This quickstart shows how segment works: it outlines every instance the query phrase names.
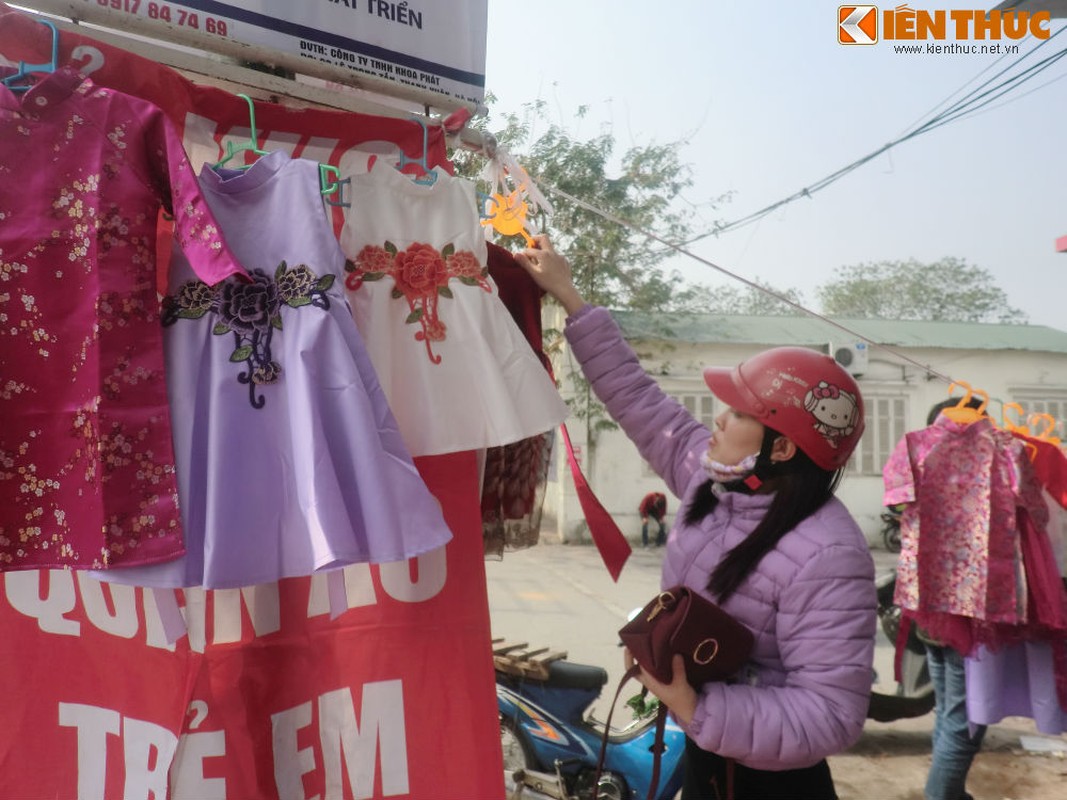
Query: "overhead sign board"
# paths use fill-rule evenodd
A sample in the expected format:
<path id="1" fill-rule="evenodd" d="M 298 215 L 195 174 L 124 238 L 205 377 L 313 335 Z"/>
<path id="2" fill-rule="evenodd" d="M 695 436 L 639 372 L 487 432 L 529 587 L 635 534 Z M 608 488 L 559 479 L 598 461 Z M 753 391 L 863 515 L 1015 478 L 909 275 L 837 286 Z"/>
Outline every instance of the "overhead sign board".
<path id="1" fill-rule="evenodd" d="M 447 104 L 480 104 L 484 98 L 487 16 L 487 0 L 419 0 L 396 2 L 390 0 L 186 0 L 179 2 L 151 0 L 30 0 L 19 5 L 243 59 L 274 64 L 305 74 L 373 89 L 392 85 L 399 96 L 437 96 Z"/>

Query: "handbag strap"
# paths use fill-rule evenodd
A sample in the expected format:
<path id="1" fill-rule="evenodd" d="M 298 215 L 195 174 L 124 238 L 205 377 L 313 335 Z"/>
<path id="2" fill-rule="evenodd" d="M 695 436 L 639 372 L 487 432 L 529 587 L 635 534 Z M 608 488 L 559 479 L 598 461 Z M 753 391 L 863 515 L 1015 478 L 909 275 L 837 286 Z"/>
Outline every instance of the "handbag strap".
<path id="1" fill-rule="evenodd" d="M 664 742 L 666 719 L 668 711 L 664 703 L 660 702 L 657 708 L 654 742 L 651 748 L 653 755 L 653 768 L 648 792 L 646 800 L 654 800 L 659 781 L 662 754 L 665 748 Z M 624 686 L 631 678 L 635 678 L 640 672 L 640 666 L 636 663 L 627 670 L 619 683 L 613 701 L 609 709 L 604 729 L 593 786 L 592 800 L 598 800 L 599 782 L 603 769 L 607 746 L 609 737 L 611 718 Z"/>
<path id="2" fill-rule="evenodd" d="M 646 800 L 654 800 L 658 789 L 661 765 L 661 756 L 665 749 L 664 741 L 666 720 L 668 712 L 666 705 L 660 702 L 657 709 L 655 736 L 652 748 L 653 756 L 653 768 Z"/>
<path id="3" fill-rule="evenodd" d="M 610 706 L 604 726 L 604 730 L 593 784 L 592 800 L 598 800 L 599 782 L 602 773 L 610 731 L 611 719 L 623 687 L 629 680 L 639 674 L 640 668 L 635 662 L 623 676 L 619 683 L 613 700 Z"/>

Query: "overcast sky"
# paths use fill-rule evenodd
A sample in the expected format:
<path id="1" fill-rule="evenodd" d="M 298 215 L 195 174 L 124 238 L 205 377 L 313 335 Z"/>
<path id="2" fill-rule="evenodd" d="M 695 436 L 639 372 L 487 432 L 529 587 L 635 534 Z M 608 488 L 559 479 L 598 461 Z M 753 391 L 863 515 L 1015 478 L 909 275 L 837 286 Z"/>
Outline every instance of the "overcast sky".
<path id="1" fill-rule="evenodd" d="M 735 0 L 679 0 L 664 3 L 630 0 L 541 0 L 535 3 L 489 0 L 486 82 L 499 110 L 520 110 L 523 104 L 544 99 L 556 121 L 576 137 L 590 138 L 609 125 L 621 149 L 630 145 L 686 139 L 680 157 L 692 166 L 695 182 L 685 197 L 698 205 L 729 192 L 733 199 L 701 220 L 732 222 L 786 198 L 899 137 L 1006 68 L 998 82 L 1067 47 L 1067 32 L 1016 65 L 1017 56 L 954 53 L 896 53 L 891 42 L 846 46 L 837 41 L 838 0 L 775 0 L 757 4 Z M 954 255 L 991 272 L 1013 306 L 1028 314 L 1030 322 L 1067 330 L 1067 253 L 1055 252 L 1055 239 L 1067 235 L 1067 59 L 1062 59 L 974 115 L 905 141 L 815 194 L 782 207 L 757 222 L 691 245 L 695 253 L 743 276 L 802 291 L 808 307 L 818 306 L 813 288 L 831 279 L 837 266 L 871 261 L 916 259 L 927 262 Z M 688 258 L 670 264 L 694 280 L 714 285 L 732 280 Z M 993 4 L 921 2 L 910 7 L 924 10 L 982 8 Z M 1020 56 L 1039 43 L 1033 38 L 1021 41 Z M 578 105 L 591 106 L 589 117 L 577 119 Z M 1053 19 L 1051 33 L 1061 32 L 1066 22 Z"/>

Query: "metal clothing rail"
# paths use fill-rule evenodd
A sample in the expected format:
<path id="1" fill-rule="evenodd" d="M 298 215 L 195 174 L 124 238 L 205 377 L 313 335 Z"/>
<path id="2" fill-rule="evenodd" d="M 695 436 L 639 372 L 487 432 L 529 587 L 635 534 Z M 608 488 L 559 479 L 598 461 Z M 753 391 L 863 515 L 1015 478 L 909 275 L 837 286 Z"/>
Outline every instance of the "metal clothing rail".
<path id="1" fill-rule="evenodd" d="M 136 17 L 126 29 L 117 30 L 104 12 L 98 12 L 93 4 L 74 3 L 67 0 L 23 0 L 7 4 L 13 8 L 45 15 L 61 31 L 85 35 L 193 76 L 196 82 L 216 86 L 235 93 L 247 88 L 263 99 L 293 105 L 325 108 L 406 119 L 419 115 L 435 122 L 460 109 L 465 109 L 473 116 L 483 114 L 486 108 L 372 76 L 358 75 L 346 68 L 316 63 L 316 77 L 305 76 L 300 69 L 307 65 L 302 59 L 257 46 L 232 43 L 223 53 L 209 54 L 202 50 L 203 39 L 176 27 L 168 31 L 169 40 L 164 41 L 136 28 Z M 485 151 L 486 143 L 478 131 L 465 127 L 457 134 L 457 142 L 468 150 Z M 242 66 L 246 63 L 265 63 L 295 73 L 295 79 Z"/>

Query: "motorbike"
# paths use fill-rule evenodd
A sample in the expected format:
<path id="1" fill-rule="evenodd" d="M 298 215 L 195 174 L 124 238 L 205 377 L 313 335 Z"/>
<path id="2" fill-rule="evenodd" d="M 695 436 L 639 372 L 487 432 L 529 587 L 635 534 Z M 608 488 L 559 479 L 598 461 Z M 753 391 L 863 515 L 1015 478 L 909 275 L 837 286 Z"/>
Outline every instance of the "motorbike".
<path id="1" fill-rule="evenodd" d="M 544 655 L 548 649 L 528 651 L 525 644 L 509 645 L 494 642 L 496 688 L 505 770 L 515 785 L 509 800 L 538 796 L 562 800 L 592 800 L 605 724 L 587 713 L 609 679 L 604 668 L 566 661 L 564 653 Z M 609 731 L 602 772 L 596 785 L 598 798 L 605 800 L 640 800 L 647 796 L 652 768 L 655 713 L 638 714 L 623 728 Z M 926 650 L 912 627 L 899 648 L 900 678 L 892 694 L 872 692 L 866 718 L 884 723 L 922 716 L 932 710 L 935 700 L 926 661 Z M 682 786 L 685 733 L 668 718 L 656 800 L 671 800 Z M 893 602 L 896 580 L 895 570 L 877 578 L 878 615 L 881 628 L 890 642 L 896 643 L 902 626 L 902 610 Z"/>
<path id="2" fill-rule="evenodd" d="M 896 583 L 896 572 L 892 571 L 878 578 L 876 584 L 878 602 L 877 611 L 881 627 L 888 640 L 896 646 L 900 672 L 894 694 L 872 692 L 867 717 L 875 721 L 886 722 L 922 716 L 931 711 L 936 703 L 928 668 L 925 648 L 913 625 L 908 627 L 904 641 L 899 641 L 903 620 L 903 612 L 893 601 Z"/>
<path id="3" fill-rule="evenodd" d="M 598 763 L 606 724 L 595 719 L 588 711 L 609 679 L 604 668 L 557 659 L 525 659 L 495 652 L 496 686 L 505 771 L 517 788 L 508 796 L 513 800 L 533 796 L 522 792 L 528 789 L 556 800 L 591 800 L 595 793 L 602 800 L 643 800 L 648 794 L 653 762 L 652 746 L 655 738 L 655 714 L 639 714 L 622 729 L 609 729 L 602 770 L 597 781 Z M 681 788 L 685 733 L 668 718 L 655 800 L 671 800 Z"/>
<path id="4" fill-rule="evenodd" d="M 901 516 L 903 504 L 887 506 L 880 516 L 882 523 L 881 532 L 885 549 L 892 553 L 899 553 L 901 549 Z"/>

